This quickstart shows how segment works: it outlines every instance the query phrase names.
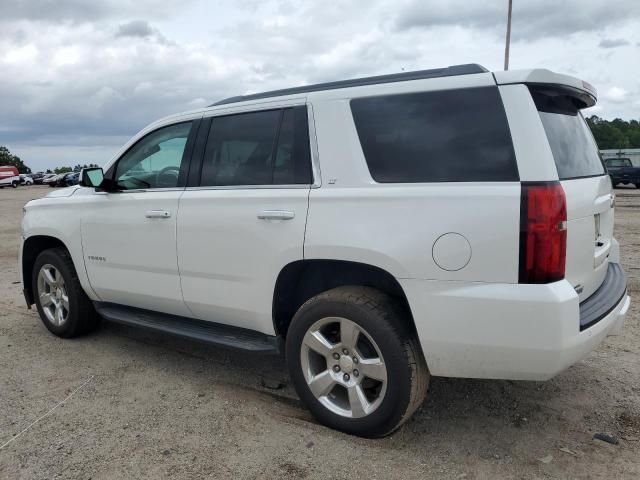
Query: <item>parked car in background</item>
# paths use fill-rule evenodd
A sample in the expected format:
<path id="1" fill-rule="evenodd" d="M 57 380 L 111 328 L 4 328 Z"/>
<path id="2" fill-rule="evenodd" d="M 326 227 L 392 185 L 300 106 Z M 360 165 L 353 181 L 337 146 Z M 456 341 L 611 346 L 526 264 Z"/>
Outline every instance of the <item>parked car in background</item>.
<path id="1" fill-rule="evenodd" d="M 26 174 L 21 174 L 19 175 L 20 179 L 20 184 L 23 185 L 33 185 L 34 183 L 34 181 L 32 177 Z"/>
<path id="2" fill-rule="evenodd" d="M 83 169 L 81 185 L 27 203 L 22 223 L 21 272 L 26 304 L 35 304 L 47 330 L 61 337 L 73 337 L 98 327 L 100 318 L 247 351 L 275 354 L 284 351 L 292 382 L 301 400 L 322 424 L 356 435 L 378 437 L 393 432 L 422 404 L 431 375 L 518 380 L 547 380 L 582 359 L 609 335 L 621 333 L 630 302 L 613 228 L 615 203 L 610 180 L 581 110 L 596 104 L 596 92 L 586 81 L 542 69 L 490 72 L 478 65 L 459 66 L 357 79 L 229 98 L 203 109 L 164 118 L 143 129 L 104 168 Z"/>
<path id="3" fill-rule="evenodd" d="M 611 158 L 604 161 L 606 167 L 611 179 L 612 185 L 615 187 L 620 184 L 627 185 L 632 184 L 636 186 L 636 188 L 640 188 L 640 167 L 635 167 L 629 158 Z"/>
<path id="4" fill-rule="evenodd" d="M 70 186 L 79 184 L 79 182 L 80 172 L 73 172 L 72 174 L 66 177 L 66 182 L 67 186 Z"/>
<path id="5" fill-rule="evenodd" d="M 42 184 L 44 185 L 48 185 L 51 187 L 55 187 L 56 181 L 57 181 L 59 176 L 61 176 L 56 173 L 51 173 L 47 175 L 42 179 Z"/>
<path id="6" fill-rule="evenodd" d="M 29 175 L 33 180 L 35 184 L 41 184 L 42 182 L 43 177 L 44 179 L 45 173 L 43 172 L 37 172 Z"/>
<path id="7" fill-rule="evenodd" d="M 50 183 L 50 187 L 66 187 L 78 184 L 78 180 L 79 172 L 67 172 L 69 173 L 59 174 L 55 181 Z"/>
<path id="8" fill-rule="evenodd" d="M 20 184 L 20 176 L 18 171 L 16 167 L 12 166 L 0 166 L 0 188 L 8 186 L 15 188 Z"/>
<path id="9" fill-rule="evenodd" d="M 45 185 L 50 182 L 53 177 L 57 176 L 57 174 L 53 173 L 45 173 L 40 181 L 41 184 L 45 184 Z"/>

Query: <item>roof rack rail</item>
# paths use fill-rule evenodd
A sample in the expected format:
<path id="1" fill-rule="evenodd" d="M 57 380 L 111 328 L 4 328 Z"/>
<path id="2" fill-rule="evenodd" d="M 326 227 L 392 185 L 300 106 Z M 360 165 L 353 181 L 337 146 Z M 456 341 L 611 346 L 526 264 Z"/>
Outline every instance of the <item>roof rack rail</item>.
<path id="1" fill-rule="evenodd" d="M 399 73 L 367 77 L 322 83 L 298 87 L 276 90 L 272 91 L 241 96 L 235 96 L 224 99 L 212 104 L 210 107 L 252 100 L 319 91 L 396 82 L 442 77 L 464 75 L 482 73 L 488 72 L 488 70 L 479 64 L 463 64 L 442 68 Z"/>

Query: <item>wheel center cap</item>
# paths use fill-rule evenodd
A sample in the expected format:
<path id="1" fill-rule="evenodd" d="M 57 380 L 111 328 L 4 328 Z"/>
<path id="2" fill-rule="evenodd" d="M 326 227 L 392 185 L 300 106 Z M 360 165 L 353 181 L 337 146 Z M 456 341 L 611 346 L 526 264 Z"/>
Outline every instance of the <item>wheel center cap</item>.
<path id="1" fill-rule="evenodd" d="M 351 373 L 353 369 L 353 360 L 348 356 L 344 355 L 340 357 L 339 363 L 341 370 L 345 373 Z"/>

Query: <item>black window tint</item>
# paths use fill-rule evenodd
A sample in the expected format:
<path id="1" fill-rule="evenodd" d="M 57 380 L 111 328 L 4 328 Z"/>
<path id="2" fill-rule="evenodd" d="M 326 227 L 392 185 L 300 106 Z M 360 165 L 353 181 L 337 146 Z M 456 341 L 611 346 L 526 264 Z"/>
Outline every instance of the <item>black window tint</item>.
<path id="1" fill-rule="evenodd" d="M 350 101 L 355 123 L 365 157 L 372 177 L 378 182 L 387 183 L 501 181 L 515 181 L 519 180 L 516 162 L 504 109 L 496 87 L 484 87 L 458 90 L 427 92 L 355 99 Z"/>
<path id="2" fill-rule="evenodd" d="M 278 142 L 275 155 L 275 162 L 272 170 L 273 174 L 273 178 L 271 182 L 277 184 L 292 183 L 295 174 L 293 170 L 294 165 L 293 160 L 294 134 L 294 117 L 293 110 L 289 109 L 283 112 L 282 120 L 278 137 Z"/>
<path id="3" fill-rule="evenodd" d="M 259 185 L 282 184 L 310 184 L 310 160 L 306 113 L 306 107 L 245 113 L 213 118 L 202 169 L 201 186 Z"/>
<path id="4" fill-rule="evenodd" d="M 539 114 L 552 151 L 558 174 L 560 180 L 601 175 L 606 173 L 596 144 L 587 125 L 571 96 L 556 94 L 552 91 L 539 91 L 533 88 L 531 92 Z"/>
<path id="5" fill-rule="evenodd" d="M 307 109 L 303 106 L 292 108 L 293 114 L 294 132 L 293 155 L 293 179 L 287 183 L 296 184 L 311 184 L 313 181 L 308 124 Z"/>

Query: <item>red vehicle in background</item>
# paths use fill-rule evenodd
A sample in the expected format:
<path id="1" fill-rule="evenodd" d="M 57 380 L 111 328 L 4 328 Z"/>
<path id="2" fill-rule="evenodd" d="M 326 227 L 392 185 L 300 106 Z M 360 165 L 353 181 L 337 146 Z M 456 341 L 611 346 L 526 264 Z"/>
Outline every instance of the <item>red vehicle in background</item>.
<path id="1" fill-rule="evenodd" d="M 20 184 L 20 180 L 19 173 L 16 167 L 12 166 L 0 166 L 0 188 L 7 186 L 11 186 L 15 188 Z"/>

